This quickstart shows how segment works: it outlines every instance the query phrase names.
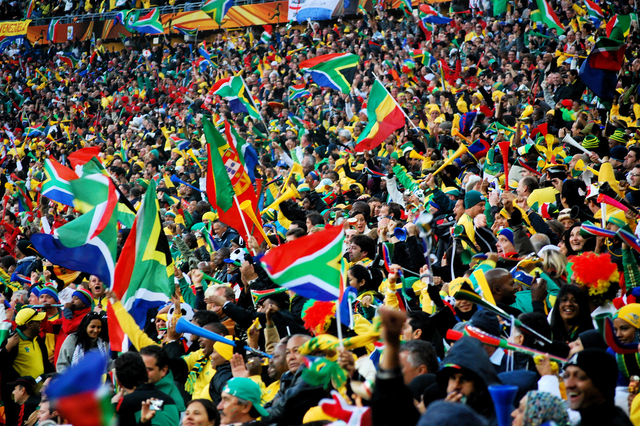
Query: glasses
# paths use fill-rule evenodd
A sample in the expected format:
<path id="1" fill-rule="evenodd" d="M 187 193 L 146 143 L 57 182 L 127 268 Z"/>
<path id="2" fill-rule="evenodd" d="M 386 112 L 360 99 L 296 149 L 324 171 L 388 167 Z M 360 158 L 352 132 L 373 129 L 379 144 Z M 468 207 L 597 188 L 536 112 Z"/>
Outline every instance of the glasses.
<path id="1" fill-rule="evenodd" d="M 640 177 L 640 174 L 630 173 L 629 172 L 629 176 L 632 177 Z"/>

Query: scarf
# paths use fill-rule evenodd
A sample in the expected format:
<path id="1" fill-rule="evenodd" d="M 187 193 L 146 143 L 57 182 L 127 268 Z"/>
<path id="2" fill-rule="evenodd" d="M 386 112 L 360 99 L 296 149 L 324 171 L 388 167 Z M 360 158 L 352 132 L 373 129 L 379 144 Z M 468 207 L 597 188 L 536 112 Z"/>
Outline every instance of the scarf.
<path id="1" fill-rule="evenodd" d="M 84 351 L 83 345 L 77 344 L 74 350 L 72 357 L 71 365 L 76 365 L 83 358 L 85 354 L 85 349 Z M 108 343 L 104 340 L 100 338 L 98 338 L 95 344 L 101 354 L 105 355 L 109 355 L 109 347 Z"/>
<path id="2" fill-rule="evenodd" d="M 202 371 L 208 360 L 208 356 L 203 356 L 199 358 L 191 369 L 188 376 L 187 380 L 185 384 L 185 391 L 189 393 L 189 394 L 193 394 L 197 378 Z"/>
<path id="3" fill-rule="evenodd" d="M 568 415 L 563 401 L 559 398 L 547 392 L 531 391 L 527 393 L 527 402 L 525 412 L 523 418 L 523 426 L 539 426 L 544 423 L 552 421 L 560 425 L 568 424 Z"/>

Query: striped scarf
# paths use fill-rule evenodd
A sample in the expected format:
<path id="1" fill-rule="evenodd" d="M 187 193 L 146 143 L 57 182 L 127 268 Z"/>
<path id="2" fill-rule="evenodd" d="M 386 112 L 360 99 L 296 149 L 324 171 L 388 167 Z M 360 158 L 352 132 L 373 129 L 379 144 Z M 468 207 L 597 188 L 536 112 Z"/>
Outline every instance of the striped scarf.
<path id="1" fill-rule="evenodd" d="M 85 350 L 81 344 L 77 344 L 75 348 L 72 356 L 71 365 L 75 365 L 83 358 L 85 354 Z M 108 355 L 109 351 L 109 345 L 106 341 L 99 337 L 93 346 L 92 344 L 92 349 L 95 345 L 101 354 Z"/>
<path id="2" fill-rule="evenodd" d="M 204 356 L 198 359 L 190 371 L 187 380 L 185 384 L 185 391 L 189 393 L 189 394 L 193 394 L 196 382 L 199 375 L 202 371 L 209 357 Z"/>

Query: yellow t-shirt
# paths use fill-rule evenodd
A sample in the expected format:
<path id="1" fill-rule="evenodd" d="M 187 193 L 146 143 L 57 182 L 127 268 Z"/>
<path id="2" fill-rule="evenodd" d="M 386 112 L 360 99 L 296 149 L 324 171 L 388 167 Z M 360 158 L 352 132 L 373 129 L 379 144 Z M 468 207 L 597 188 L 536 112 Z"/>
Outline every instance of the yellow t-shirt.
<path id="1" fill-rule="evenodd" d="M 474 225 L 473 220 L 469 215 L 465 213 L 459 218 L 457 225 L 461 225 L 464 227 L 466 236 L 468 237 L 470 241 L 474 244 L 476 243 L 475 238 L 475 229 Z M 463 241 L 463 247 L 467 249 L 467 243 Z"/>
<path id="2" fill-rule="evenodd" d="M 193 399 L 202 398 L 211 400 L 208 387 L 216 371 L 212 367 L 210 360 L 206 360 L 206 363 L 197 377 L 194 386 Z M 201 348 L 200 350 L 193 352 L 182 357 L 186 363 L 189 371 L 194 367 L 196 363 L 203 355 L 203 351 Z"/>
<path id="3" fill-rule="evenodd" d="M 264 391 L 262 398 L 262 404 L 272 401 L 275 397 L 280 388 L 280 380 L 279 380 L 272 383 L 268 386 L 266 388 Z"/>
<path id="4" fill-rule="evenodd" d="M 29 340 L 22 332 L 18 330 L 18 334 L 20 335 L 20 341 L 18 345 L 18 354 L 14 361 L 13 366 L 19 376 L 30 376 L 34 378 L 44 374 L 44 367 L 42 353 L 40 347 L 35 338 L 33 340 Z"/>

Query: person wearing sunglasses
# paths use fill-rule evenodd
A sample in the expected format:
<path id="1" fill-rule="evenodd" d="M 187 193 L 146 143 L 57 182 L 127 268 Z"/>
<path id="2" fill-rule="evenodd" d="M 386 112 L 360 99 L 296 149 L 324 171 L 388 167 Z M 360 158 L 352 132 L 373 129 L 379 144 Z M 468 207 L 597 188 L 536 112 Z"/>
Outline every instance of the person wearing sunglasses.
<path id="1" fill-rule="evenodd" d="M 19 424 L 18 420 L 20 408 L 11 398 L 12 389 L 9 384 L 19 378 L 29 376 L 35 379 L 43 374 L 54 372 L 53 365 L 49 362 L 47 350 L 44 340 L 39 335 L 41 321 L 45 318 L 46 313 L 29 308 L 23 308 L 16 314 L 15 321 L 17 327 L 14 333 L 0 347 L 0 373 L 1 377 L 0 388 L 2 400 L 4 401 L 6 417 L 8 424 Z"/>

